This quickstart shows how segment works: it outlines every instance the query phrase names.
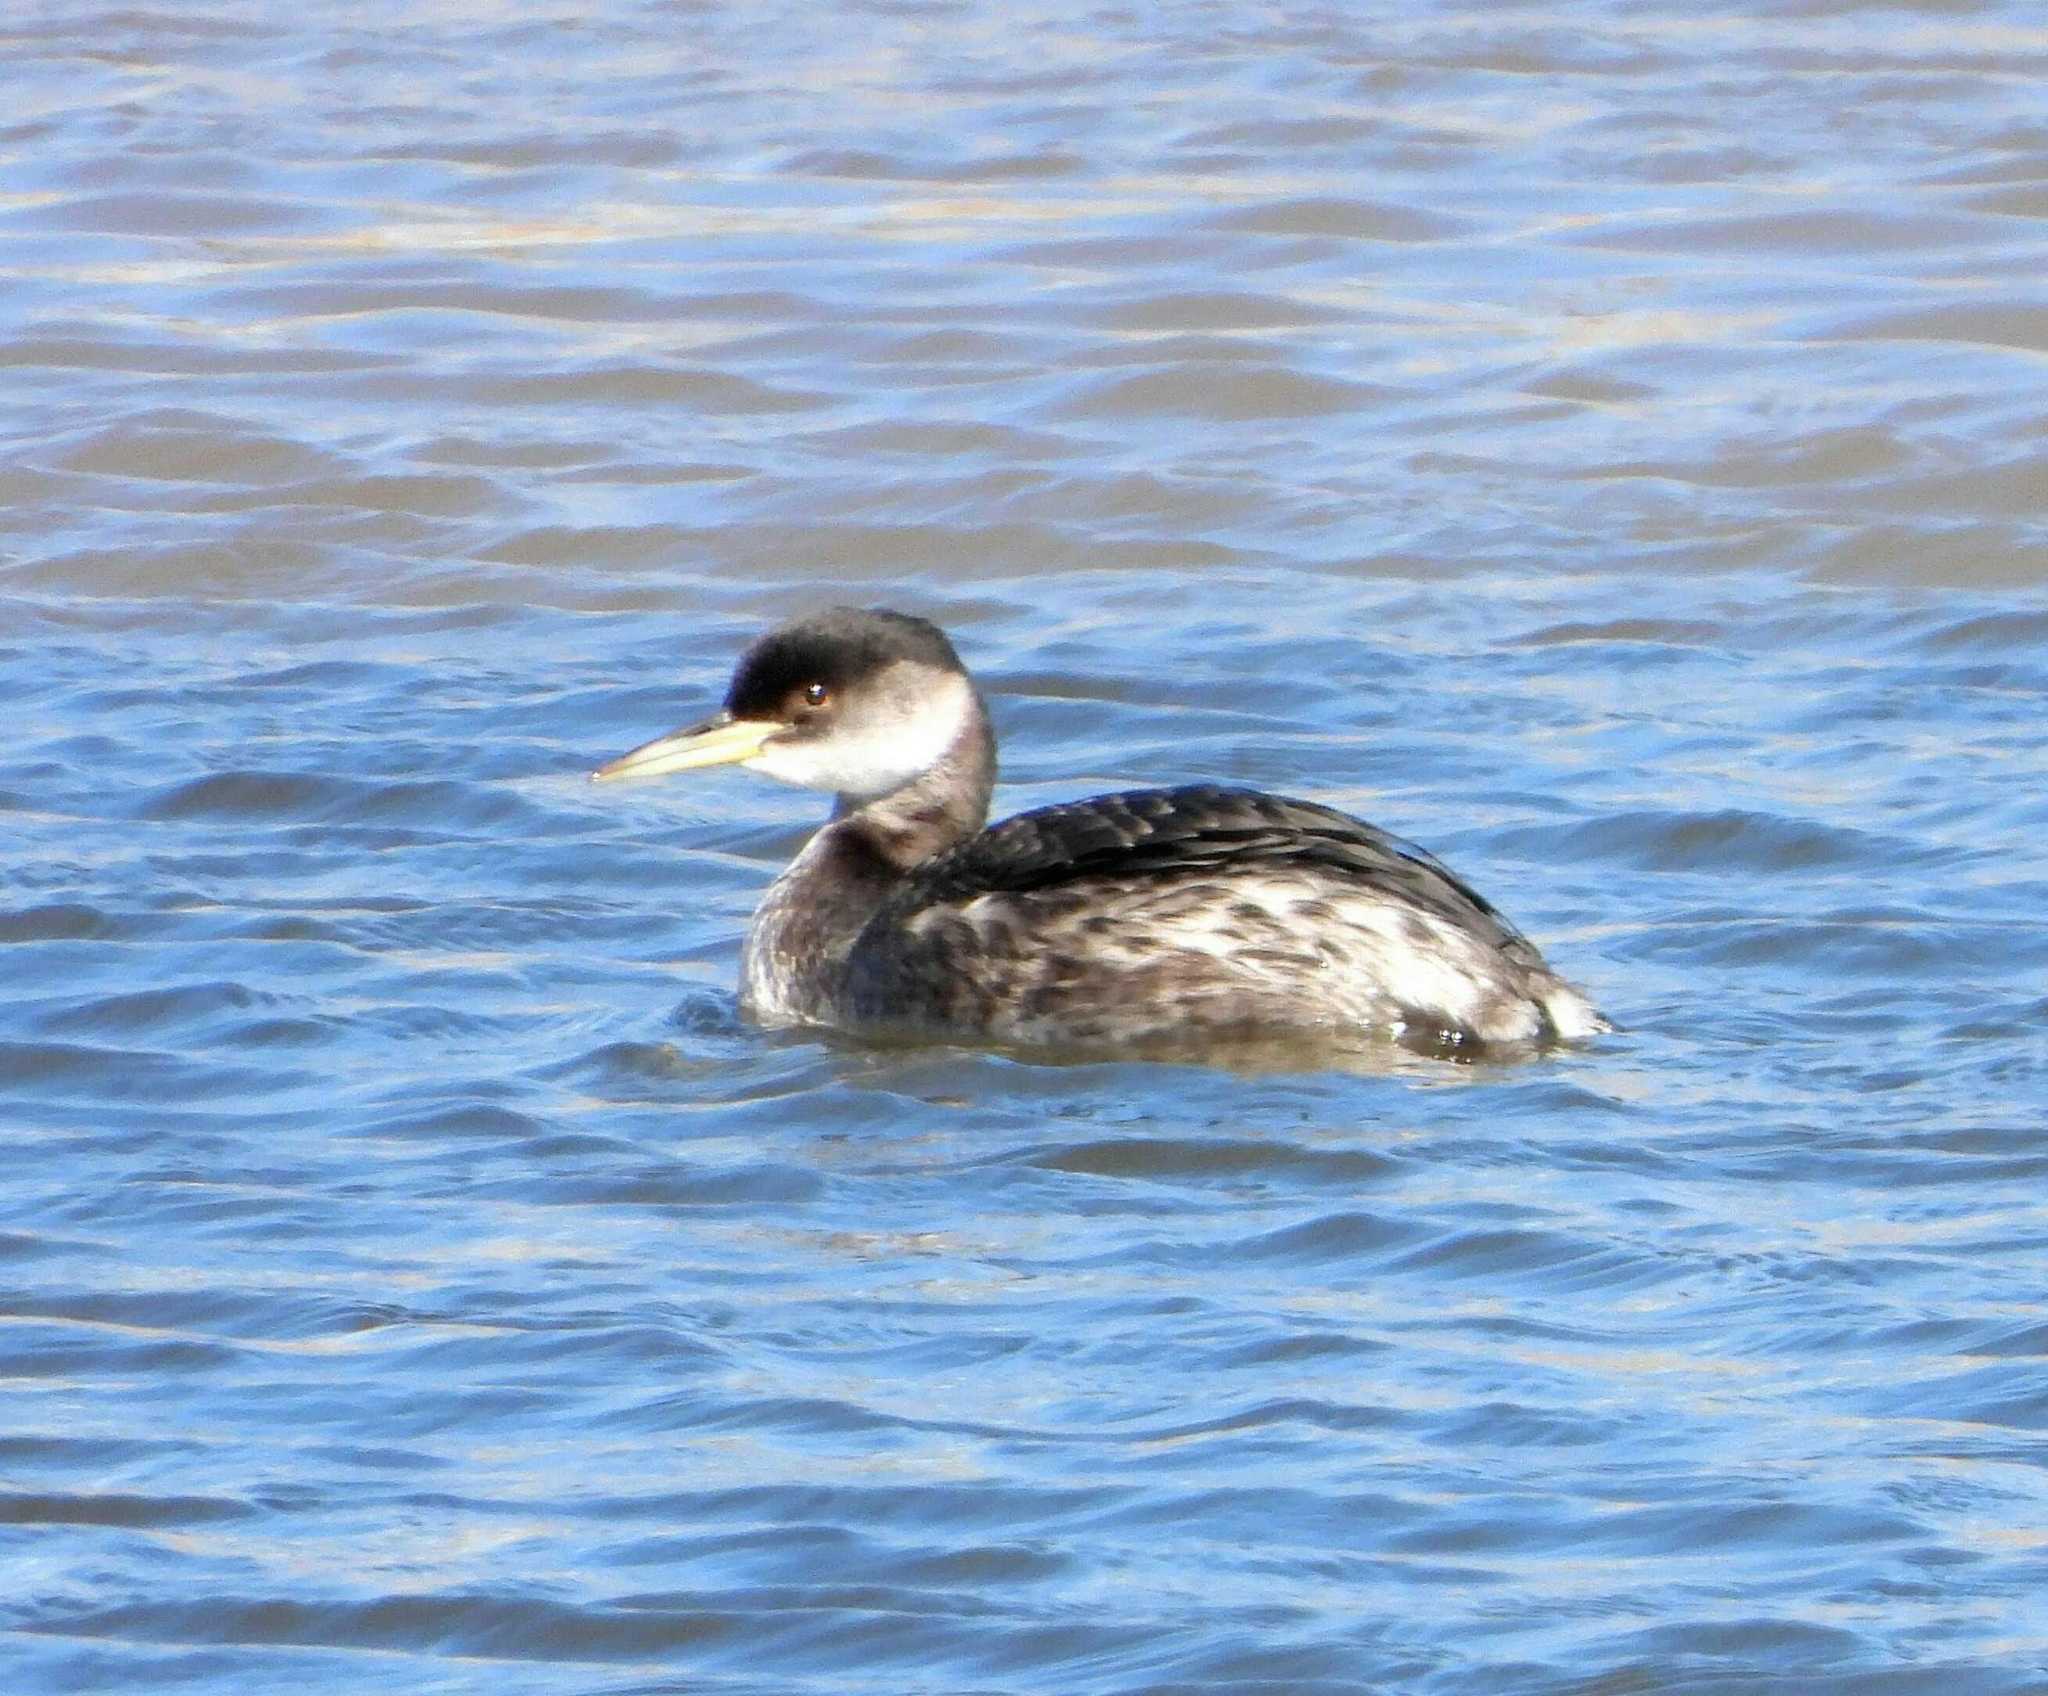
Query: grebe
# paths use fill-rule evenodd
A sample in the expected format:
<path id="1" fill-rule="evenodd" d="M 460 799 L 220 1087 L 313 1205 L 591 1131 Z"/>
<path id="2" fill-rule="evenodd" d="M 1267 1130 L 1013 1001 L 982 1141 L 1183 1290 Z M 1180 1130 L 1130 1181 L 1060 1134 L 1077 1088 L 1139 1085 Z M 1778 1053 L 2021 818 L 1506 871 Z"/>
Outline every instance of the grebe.
<path id="1" fill-rule="evenodd" d="M 757 640 L 738 661 L 721 713 L 624 754 L 592 774 L 596 781 L 648 776 L 729 763 L 837 796 L 831 818 L 765 892 L 742 951 L 742 1011 L 761 1023 L 964 1037 L 1024 1045 L 1118 1046 L 1164 1038 L 1210 1039 L 1326 1033 L 1387 1037 L 1440 1050 L 1578 1039 L 1610 1027 L 1491 905 L 1424 851 L 1334 809 L 1254 791 L 1205 785 L 1130 791 L 1032 810 L 984 829 L 995 775 L 995 742 L 984 703 L 948 638 L 931 622 L 890 611 L 838 608 L 791 623 Z"/>

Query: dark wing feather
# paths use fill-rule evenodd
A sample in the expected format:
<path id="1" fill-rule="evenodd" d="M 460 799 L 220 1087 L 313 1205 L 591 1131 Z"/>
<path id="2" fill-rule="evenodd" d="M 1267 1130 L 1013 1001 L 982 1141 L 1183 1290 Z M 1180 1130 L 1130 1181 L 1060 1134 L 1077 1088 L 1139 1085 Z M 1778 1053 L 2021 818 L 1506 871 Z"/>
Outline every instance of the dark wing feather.
<path id="1" fill-rule="evenodd" d="M 1026 812 L 996 825 L 914 869 L 888 908 L 898 922 L 927 907 L 963 903 L 981 895 L 1067 888 L 1097 878 L 1127 880 L 1236 868 L 1315 868 L 1345 882 L 1449 919 L 1475 931 L 1513 955 L 1535 951 L 1495 909 L 1426 851 L 1332 808 L 1247 790 L 1198 785 L 1117 793 Z"/>

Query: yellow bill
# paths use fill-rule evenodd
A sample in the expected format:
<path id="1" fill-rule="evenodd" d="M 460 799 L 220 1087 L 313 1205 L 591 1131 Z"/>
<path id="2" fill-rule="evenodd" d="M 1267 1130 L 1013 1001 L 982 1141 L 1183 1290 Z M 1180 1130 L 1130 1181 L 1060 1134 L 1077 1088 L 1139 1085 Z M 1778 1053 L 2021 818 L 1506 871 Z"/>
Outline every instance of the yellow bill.
<path id="1" fill-rule="evenodd" d="M 734 718 L 722 713 L 704 723 L 657 738 L 605 764 L 591 774 L 592 781 L 656 777 L 680 771 L 742 762 L 755 756 L 783 726 L 773 721 Z"/>

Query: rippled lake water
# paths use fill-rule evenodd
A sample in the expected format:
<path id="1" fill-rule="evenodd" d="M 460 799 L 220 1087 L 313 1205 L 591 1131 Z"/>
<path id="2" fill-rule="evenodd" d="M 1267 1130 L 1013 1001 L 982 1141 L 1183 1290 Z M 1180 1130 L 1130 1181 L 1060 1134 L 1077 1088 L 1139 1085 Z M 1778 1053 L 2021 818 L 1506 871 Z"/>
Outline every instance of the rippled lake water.
<path id="1" fill-rule="evenodd" d="M 8 1690 L 810 1693 L 2048 1691 L 2047 937 L 2048 413 L 2048 25 L 2027 5 L 1514 6 L 274 5 L 29 5 L 0 20 L 0 636 L 12 728 L 1 751 L 0 1652 Z M 1138 782 L 1245 781 L 1346 806 L 1436 849 L 1507 909 L 1624 1027 L 1590 1048 L 1511 1068 L 1075 1064 L 756 1034 L 735 1018 L 736 943 L 756 894 L 820 815 L 817 799 L 732 772 L 628 790 L 589 786 L 589 768 L 711 703 L 738 644 L 788 612 L 847 599 L 941 619 L 987 684 L 1006 745 L 1003 810 Z"/>

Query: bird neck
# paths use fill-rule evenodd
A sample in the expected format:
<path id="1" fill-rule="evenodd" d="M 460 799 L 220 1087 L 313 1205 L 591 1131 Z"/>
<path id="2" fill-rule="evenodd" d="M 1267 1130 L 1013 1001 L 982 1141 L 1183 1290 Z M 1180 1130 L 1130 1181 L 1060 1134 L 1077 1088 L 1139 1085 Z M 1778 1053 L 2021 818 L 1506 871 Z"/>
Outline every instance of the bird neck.
<path id="1" fill-rule="evenodd" d="M 915 779 L 877 798 L 838 797 L 831 822 L 818 832 L 766 892 L 749 930 L 742 963 L 742 1003 L 751 1016 L 768 1023 L 845 1022 L 850 1015 L 841 1001 L 849 954 L 870 921 L 910 869 L 978 831 L 986 820 L 995 774 L 995 747 L 985 713 L 976 697 L 974 709 L 940 759 Z"/>
<path id="2" fill-rule="evenodd" d="M 863 799 L 840 795 L 832 819 L 847 834 L 857 834 L 874 853 L 898 871 L 905 871 L 978 832 L 987 821 L 996 770 L 994 737 L 978 696 L 971 714 L 940 759 L 919 776 L 882 796 Z"/>

